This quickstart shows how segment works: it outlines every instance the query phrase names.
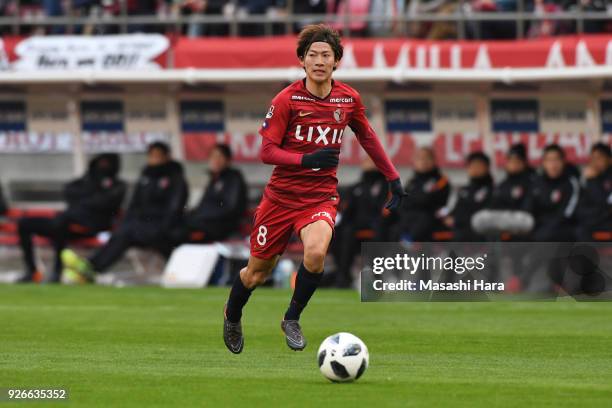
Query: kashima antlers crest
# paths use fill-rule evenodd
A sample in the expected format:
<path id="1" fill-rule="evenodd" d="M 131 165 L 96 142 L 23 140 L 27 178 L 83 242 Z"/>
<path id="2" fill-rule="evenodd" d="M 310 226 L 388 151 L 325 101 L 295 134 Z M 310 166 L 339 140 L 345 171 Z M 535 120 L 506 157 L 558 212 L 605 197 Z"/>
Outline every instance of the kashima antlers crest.
<path id="1" fill-rule="evenodd" d="M 338 108 L 333 113 L 334 119 L 339 123 L 343 121 L 344 117 L 344 112 L 342 109 Z"/>

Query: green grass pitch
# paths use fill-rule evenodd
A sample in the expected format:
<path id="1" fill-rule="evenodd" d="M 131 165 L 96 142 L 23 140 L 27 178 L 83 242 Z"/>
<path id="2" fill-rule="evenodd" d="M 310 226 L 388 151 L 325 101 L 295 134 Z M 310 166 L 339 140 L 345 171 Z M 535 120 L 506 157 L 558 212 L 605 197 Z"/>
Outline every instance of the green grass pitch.
<path id="1" fill-rule="evenodd" d="M 309 344 L 304 352 L 291 352 L 285 344 L 278 324 L 291 293 L 281 290 L 257 289 L 244 314 L 245 350 L 240 356 L 230 354 L 223 345 L 221 311 L 228 289 L 184 290 L 165 290 L 157 288 L 129 288 L 45 286 L 0 286 L 0 387 L 64 387 L 70 391 L 68 403 L 45 402 L 43 406 L 178 406 L 251 407 L 302 406 L 329 407 L 612 407 L 612 303 L 576 303 L 572 301 L 537 303 L 360 303 L 356 292 L 320 290 L 301 319 Z M 349 331 L 364 339 L 370 350 L 370 368 L 358 382 L 350 384 L 331 384 L 320 375 L 316 362 L 316 349 L 324 337 L 338 331 Z M 0 402 L 0 406 L 26 407 L 31 404 Z"/>

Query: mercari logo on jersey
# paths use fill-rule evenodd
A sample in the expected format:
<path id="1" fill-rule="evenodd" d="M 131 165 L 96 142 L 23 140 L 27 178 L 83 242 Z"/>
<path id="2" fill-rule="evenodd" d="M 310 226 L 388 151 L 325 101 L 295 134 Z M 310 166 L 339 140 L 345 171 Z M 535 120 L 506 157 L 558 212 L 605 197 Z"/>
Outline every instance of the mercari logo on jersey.
<path id="1" fill-rule="evenodd" d="M 297 125 L 295 132 L 295 138 L 300 141 L 305 141 L 312 143 L 326 145 L 330 144 L 341 143 L 344 128 L 334 128 L 327 126 L 308 126 L 308 128 L 302 128 L 302 125 Z"/>

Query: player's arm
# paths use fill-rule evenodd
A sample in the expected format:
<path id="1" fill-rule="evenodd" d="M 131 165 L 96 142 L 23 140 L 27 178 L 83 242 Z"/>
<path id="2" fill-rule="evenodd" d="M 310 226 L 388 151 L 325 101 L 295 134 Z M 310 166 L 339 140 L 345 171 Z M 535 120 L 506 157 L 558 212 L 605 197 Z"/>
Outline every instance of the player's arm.
<path id="1" fill-rule="evenodd" d="M 310 154 L 305 154 L 290 152 L 282 149 L 281 144 L 289 126 L 289 105 L 286 99 L 279 95 L 274 99 L 259 133 L 263 136 L 262 147 L 260 153 L 260 158 L 265 164 L 299 166 L 307 168 L 328 168 L 337 166 L 339 159 L 339 149 L 324 148 Z"/>
<path id="2" fill-rule="evenodd" d="M 385 207 L 392 210 L 398 208 L 401 202 L 402 197 L 407 195 L 401 183 L 399 174 L 387 155 L 378 137 L 372 128 L 365 114 L 365 108 L 359 96 L 355 98 L 357 104 L 355 112 L 349 124 L 349 126 L 355 134 L 360 144 L 374 162 L 377 167 L 389 182 L 389 186 L 392 196 Z"/>

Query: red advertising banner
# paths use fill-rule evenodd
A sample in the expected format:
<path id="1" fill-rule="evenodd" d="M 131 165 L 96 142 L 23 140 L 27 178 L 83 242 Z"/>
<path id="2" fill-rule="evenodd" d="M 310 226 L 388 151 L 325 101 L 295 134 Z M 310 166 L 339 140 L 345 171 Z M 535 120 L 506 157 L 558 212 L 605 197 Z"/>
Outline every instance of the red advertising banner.
<path id="1" fill-rule="evenodd" d="M 341 67 L 350 68 L 377 68 L 401 66 L 427 69 L 450 68 L 462 68 L 466 69 L 546 67 L 555 68 L 578 66 L 612 65 L 612 35 L 588 35 L 509 41 L 435 41 L 404 39 L 344 39 L 345 52 Z M 174 44 L 175 68 L 272 68 L 295 67 L 299 65 L 295 54 L 296 42 L 295 37 L 275 37 L 271 38 L 241 39 L 181 38 Z"/>

